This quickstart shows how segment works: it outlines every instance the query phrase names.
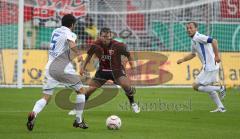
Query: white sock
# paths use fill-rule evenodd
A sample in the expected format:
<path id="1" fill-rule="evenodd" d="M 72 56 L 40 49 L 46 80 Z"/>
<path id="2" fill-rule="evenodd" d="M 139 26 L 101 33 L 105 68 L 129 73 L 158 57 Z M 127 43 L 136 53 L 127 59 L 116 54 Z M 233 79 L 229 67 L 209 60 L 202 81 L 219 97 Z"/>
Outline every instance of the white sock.
<path id="1" fill-rule="evenodd" d="M 84 108 L 85 102 L 85 95 L 83 94 L 78 94 L 76 97 L 76 109 L 75 107 L 76 111 L 76 118 L 78 123 L 81 123 L 83 119 L 82 116 Z"/>
<path id="2" fill-rule="evenodd" d="M 37 116 L 38 113 L 42 111 L 45 106 L 46 106 L 47 102 L 43 97 L 42 99 L 38 100 L 35 104 L 33 110 L 33 111 L 36 115 L 34 116 Z"/>
<path id="3" fill-rule="evenodd" d="M 220 108 L 218 107 L 224 108 L 224 107 L 220 99 L 219 98 L 219 97 L 216 91 L 212 91 L 214 92 L 209 93 L 210 98 L 214 101 L 218 108 Z"/>
<path id="4" fill-rule="evenodd" d="M 221 87 L 219 86 L 199 86 L 198 89 L 200 91 L 206 92 L 210 93 L 214 91 L 220 91 L 221 89 Z"/>

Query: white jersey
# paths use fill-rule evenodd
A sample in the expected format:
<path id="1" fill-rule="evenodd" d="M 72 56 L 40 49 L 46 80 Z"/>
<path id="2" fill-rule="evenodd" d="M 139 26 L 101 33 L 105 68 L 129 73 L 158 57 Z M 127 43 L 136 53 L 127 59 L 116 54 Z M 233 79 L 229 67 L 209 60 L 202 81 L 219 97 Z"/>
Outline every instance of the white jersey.
<path id="1" fill-rule="evenodd" d="M 215 61 L 214 59 L 215 57 L 215 53 L 214 55 L 212 44 L 211 44 L 213 40 L 211 37 L 201 34 L 197 32 L 196 32 L 192 39 L 191 43 L 192 53 L 197 53 L 200 60 L 203 66 L 203 69 L 207 71 L 212 71 L 217 70 L 219 69 L 219 65 L 217 62 L 215 65 Z"/>
<path id="2" fill-rule="evenodd" d="M 64 26 L 61 27 L 56 29 L 52 32 L 51 42 L 50 44 L 49 55 L 48 62 L 45 68 L 47 70 L 48 70 L 50 65 L 53 61 L 55 59 L 64 52 L 69 49 L 68 39 L 69 40 L 75 42 L 77 38 L 76 34 L 74 33 L 68 28 Z M 72 69 L 73 67 L 71 63 L 69 63 L 66 68 L 67 69 Z"/>

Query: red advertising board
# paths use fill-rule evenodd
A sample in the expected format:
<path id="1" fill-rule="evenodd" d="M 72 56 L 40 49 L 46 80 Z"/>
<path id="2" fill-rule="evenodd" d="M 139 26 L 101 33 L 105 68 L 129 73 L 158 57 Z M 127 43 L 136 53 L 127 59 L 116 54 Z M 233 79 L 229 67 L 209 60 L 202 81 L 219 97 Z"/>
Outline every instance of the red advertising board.
<path id="1" fill-rule="evenodd" d="M 18 22 L 18 5 L 13 3 L 9 3 L 2 1 L 4 2 L 0 2 L 0 16 L 1 16 L 0 20 L 0 24 L 14 24 Z M 32 8 L 28 6 L 24 6 L 24 21 L 28 21 L 32 19 L 32 13 L 31 15 L 32 9 Z"/>
<path id="2" fill-rule="evenodd" d="M 240 0 L 222 0 L 221 3 L 221 17 L 228 18 L 240 18 Z"/>
<path id="3" fill-rule="evenodd" d="M 86 15 L 87 9 L 87 8 L 83 1 L 81 0 L 51 0 L 51 2 L 48 1 L 50 0 L 34 0 L 36 1 L 36 5 L 34 7 L 33 17 L 35 18 L 44 19 L 50 19 L 58 17 L 62 17 L 63 15 L 71 13 L 72 14 L 77 18 L 82 16 Z"/>
<path id="4" fill-rule="evenodd" d="M 56 17 L 62 17 L 63 15 L 71 13 L 72 14 L 77 18 L 84 16 L 87 14 L 87 5 L 82 1 L 84 0 L 34 0 L 34 5 L 29 5 L 25 4 L 24 9 L 24 20 L 25 22 L 33 19 L 41 19 L 50 20 L 48 19 L 56 20 Z M 16 3 L 11 3 L 7 1 L 0 1 L 0 16 L 1 16 L 0 20 L 0 24 L 16 24 L 18 21 L 18 4 Z"/>

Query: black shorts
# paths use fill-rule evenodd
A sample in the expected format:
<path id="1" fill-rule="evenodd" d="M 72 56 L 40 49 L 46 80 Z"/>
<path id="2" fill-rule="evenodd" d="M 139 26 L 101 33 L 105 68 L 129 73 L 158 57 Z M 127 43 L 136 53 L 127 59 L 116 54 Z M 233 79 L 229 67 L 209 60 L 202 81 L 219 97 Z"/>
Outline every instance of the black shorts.
<path id="1" fill-rule="evenodd" d="M 94 78 L 93 79 L 94 81 L 98 83 L 98 84 L 102 86 L 104 84 L 109 80 L 112 80 L 115 84 L 119 84 L 117 83 L 117 79 L 118 79 L 123 76 L 126 77 L 125 71 L 123 70 L 107 71 L 98 70 L 96 73 Z"/>

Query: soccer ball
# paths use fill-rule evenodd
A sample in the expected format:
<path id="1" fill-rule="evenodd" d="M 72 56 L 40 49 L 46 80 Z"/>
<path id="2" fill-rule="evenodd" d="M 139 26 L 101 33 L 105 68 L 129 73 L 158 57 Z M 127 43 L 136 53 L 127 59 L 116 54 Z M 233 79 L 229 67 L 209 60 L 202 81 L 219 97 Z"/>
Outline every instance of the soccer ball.
<path id="1" fill-rule="evenodd" d="M 115 130 L 120 129 L 121 125 L 121 120 L 118 116 L 114 115 L 110 116 L 109 116 L 106 121 L 106 125 L 108 129 L 113 130 Z"/>

